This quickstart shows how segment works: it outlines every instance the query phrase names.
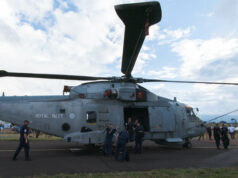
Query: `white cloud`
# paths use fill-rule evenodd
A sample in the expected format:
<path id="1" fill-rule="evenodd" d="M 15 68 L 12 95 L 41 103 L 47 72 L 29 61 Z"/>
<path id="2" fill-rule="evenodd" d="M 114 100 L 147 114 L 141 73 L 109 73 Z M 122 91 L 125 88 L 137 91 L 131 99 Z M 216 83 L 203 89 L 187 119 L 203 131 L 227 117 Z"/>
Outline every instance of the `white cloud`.
<path id="1" fill-rule="evenodd" d="M 189 36 L 191 29 L 189 26 L 187 29 L 182 29 L 170 30 L 166 29 L 162 31 L 166 34 L 167 34 L 167 35 L 175 40 L 176 40 Z"/>
<path id="2" fill-rule="evenodd" d="M 177 53 L 177 55 L 181 57 L 182 63 L 181 71 L 181 75 L 185 77 L 190 77 L 194 76 L 194 74 L 204 67 L 213 62 L 221 60 L 228 60 L 238 54 L 238 39 L 236 38 L 232 39 L 218 38 L 213 38 L 215 39 L 203 40 L 190 40 L 188 39 L 180 41 L 176 43 L 173 43 L 172 47 L 172 51 L 176 53 Z"/>
<path id="3" fill-rule="evenodd" d="M 3 9 L 0 13 L 0 48 L 1 68 L 8 71 L 25 72 L 51 73 L 83 75 L 102 75 L 113 69 L 107 67 L 108 64 L 115 63 L 122 53 L 122 44 L 124 30 L 124 26 L 114 11 L 113 2 L 108 3 L 96 2 L 91 4 L 85 1 L 75 4 L 79 11 L 63 11 L 69 5 L 61 1 L 61 5 L 57 8 L 53 9 L 53 1 L 32 2 L 27 0 L 23 0 L 19 5 L 13 1 L 0 1 L 0 4 Z M 15 94 L 19 95 L 26 94 L 52 94 L 54 90 L 59 91 L 58 87 L 62 88 L 63 83 L 77 83 L 68 81 L 54 81 L 27 79 L 13 79 L 5 78 L 1 80 L 0 91 L 7 91 L 8 94 Z M 43 81 L 45 90 L 40 90 Z M 49 20 L 54 22 L 49 25 Z M 12 83 L 12 89 L 8 89 Z M 41 29 L 42 26 L 47 29 Z M 117 72 L 120 74 L 120 70 Z"/>
<path id="4" fill-rule="evenodd" d="M 198 113 L 203 115 L 206 114 L 210 115 L 209 114 L 213 115 L 216 114 L 220 115 L 235 109 L 238 109 L 238 103 L 236 95 L 237 97 L 237 88 L 233 86 L 208 85 L 197 84 L 193 85 L 189 84 L 177 84 L 157 83 L 147 83 L 142 85 L 148 88 L 149 87 L 150 88 L 152 92 L 156 93 L 160 96 L 165 97 L 172 99 L 176 97 L 178 101 L 189 105 L 195 108 L 199 108 L 200 112 Z"/>
<path id="5" fill-rule="evenodd" d="M 122 53 L 124 26 L 120 19 L 116 14 L 114 8 L 114 4 L 126 3 L 135 1 L 124 1 L 120 0 L 110 1 L 93 1 L 89 3 L 85 0 L 78 1 L 74 0 L 67 1 L 57 0 L 58 5 L 54 6 L 53 0 L 34 1 L 22 0 L 20 5 L 11 0 L 1 0 L 0 5 L 2 9 L 0 12 L 0 47 L 1 69 L 9 71 L 18 72 L 52 73 L 82 75 L 121 75 L 120 68 L 116 71 L 114 67 L 119 65 Z M 75 85 L 81 82 L 32 79 L 15 79 L 5 78 L 1 80 L 0 91 L 7 91 L 8 95 L 37 94 L 55 94 L 61 92 L 63 84 Z M 144 46 L 135 67 L 134 73 L 141 73 L 146 62 L 155 58 L 155 54 L 148 47 Z"/>
<path id="6" fill-rule="evenodd" d="M 147 75 L 152 76 L 155 78 L 172 79 L 176 77 L 177 75 L 177 69 L 172 67 L 163 67 L 162 70 L 158 71 L 156 71 L 152 70 L 147 73 Z"/>
<path id="7" fill-rule="evenodd" d="M 209 18 L 214 16 L 215 14 L 215 12 L 208 12 L 210 13 L 201 14 L 202 17 L 209 17 Z"/>
<path id="8" fill-rule="evenodd" d="M 170 29 L 163 29 L 161 30 L 159 26 L 154 26 L 156 27 L 152 27 L 151 30 L 150 37 L 147 39 L 152 40 L 157 40 L 159 45 L 163 45 L 170 44 L 177 41 L 182 39 L 187 38 L 191 35 L 191 31 L 196 29 L 195 26 L 188 27 L 184 29 L 180 28 L 172 30 Z"/>
<path id="9" fill-rule="evenodd" d="M 34 23 L 39 22 L 41 22 L 46 19 L 44 18 L 47 17 L 47 13 L 51 11 L 53 8 L 53 0 L 44 0 L 38 1 L 24 0 L 17 4 L 15 0 L 8 0 L 7 3 L 8 5 L 6 6 L 10 7 L 12 15 L 13 15 L 20 19 L 23 18 L 23 19 Z"/>
<path id="10" fill-rule="evenodd" d="M 206 15 L 209 17 L 215 16 L 213 15 L 216 13 L 213 12 L 211 12 Z"/>

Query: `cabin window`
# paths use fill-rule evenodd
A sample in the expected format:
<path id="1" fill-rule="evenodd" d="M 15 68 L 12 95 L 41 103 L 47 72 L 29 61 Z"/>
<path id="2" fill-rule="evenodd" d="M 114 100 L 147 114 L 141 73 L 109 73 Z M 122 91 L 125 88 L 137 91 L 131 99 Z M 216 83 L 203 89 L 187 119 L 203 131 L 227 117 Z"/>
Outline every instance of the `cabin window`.
<path id="1" fill-rule="evenodd" d="M 87 123 L 96 123 L 97 119 L 97 115 L 95 111 L 89 111 L 88 113 L 87 111 L 86 118 Z"/>

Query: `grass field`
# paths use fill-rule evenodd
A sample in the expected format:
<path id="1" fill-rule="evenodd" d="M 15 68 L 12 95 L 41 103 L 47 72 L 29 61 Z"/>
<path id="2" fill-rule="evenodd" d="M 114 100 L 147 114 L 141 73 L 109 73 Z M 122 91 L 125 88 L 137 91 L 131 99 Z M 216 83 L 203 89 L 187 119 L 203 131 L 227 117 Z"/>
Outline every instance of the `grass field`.
<path id="1" fill-rule="evenodd" d="M 163 169 L 150 171 L 140 172 L 123 172 L 103 173 L 92 173 L 72 174 L 66 174 L 48 175 L 32 176 L 35 178 L 95 178 L 126 178 L 176 178 L 238 178 L 238 168 L 212 168 L 214 169 L 208 168 L 203 168 L 199 169 Z"/>

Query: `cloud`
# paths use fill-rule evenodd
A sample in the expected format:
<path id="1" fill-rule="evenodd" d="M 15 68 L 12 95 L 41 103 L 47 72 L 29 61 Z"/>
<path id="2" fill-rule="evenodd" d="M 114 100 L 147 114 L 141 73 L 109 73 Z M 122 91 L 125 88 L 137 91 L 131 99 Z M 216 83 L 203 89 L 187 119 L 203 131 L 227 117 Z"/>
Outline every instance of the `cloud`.
<path id="1" fill-rule="evenodd" d="M 172 79 L 176 77 L 177 75 L 177 69 L 172 67 L 165 67 L 167 66 L 163 67 L 161 71 L 156 71 L 152 70 L 147 73 L 147 75 L 151 76 L 158 79 L 164 79 L 164 78 L 168 79 Z"/>
<path id="2" fill-rule="evenodd" d="M 116 71 L 114 66 L 119 66 L 122 53 L 124 30 L 124 25 L 116 14 L 114 8 L 114 4 L 126 3 L 135 1 L 124 1 L 120 0 L 110 1 L 90 1 L 82 0 L 78 1 L 74 0 L 67 1 L 59 0 L 44 0 L 40 2 L 34 2 L 27 0 L 23 0 L 19 5 L 11 0 L 2 0 L 0 3 L 2 9 L 0 13 L 0 51 L 1 64 L 0 69 L 9 71 L 18 72 L 50 73 L 98 76 L 122 75 L 119 67 Z M 79 84 L 82 82 L 32 79 L 23 79 L 5 78 L 1 80 L 0 91 L 7 91 L 7 95 L 38 94 L 51 94 L 60 93 L 64 84 L 73 85 Z M 155 53 L 145 46 L 143 46 L 135 68 L 134 73 L 142 73 L 144 65 L 150 60 L 156 57 Z"/>
<path id="3" fill-rule="evenodd" d="M 204 13 L 200 15 L 203 17 L 209 17 L 209 18 L 214 16 L 215 14 L 215 12 L 210 12 L 208 13 Z"/>
<path id="4" fill-rule="evenodd" d="M 145 41 L 141 51 L 139 55 L 132 74 L 134 75 L 139 74 L 140 76 L 143 75 L 150 75 L 155 76 L 155 73 L 157 73 L 157 77 L 159 75 L 162 77 L 170 78 L 174 78 L 176 76 L 175 71 L 174 69 L 172 72 L 172 68 L 168 67 L 163 68 L 162 71 L 158 72 L 152 71 L 148 73 L 145 73 L 143 69 L 146 68 L 148 63 L 157 57 L 156 52 L 156 50 L 154 46 L 155 41 L 160 45 L 164 45 L 171 44 L 182 39 L 186 38 L 190 36 L 191 30 L 194 30 L 195 28 L 194 26 L 183 29 L 179 28 L 174 30 L 165 29 L 161 30 L 159 26 L 160 25 L 155 25 L 151 27 L 150 28 L 149 36 L 146 37 Z"/>
<path id="5" fill-rule="evenodd" d="M 204 40 L 198 39 L 193 40 L 187 39 L 183 40 L 172 44 L 172 51 L 176 53 L 180 58 L 183 63 L 182 62 L 181 71 L 181 75 L 185 77 L 193 77 L 197 72 L 213 62 L 218 61 L 228 60 L 238 54 L 238 39 L 236 38 L 231 39 L 221 38 L 215 38 L 213 39 Z"/>
<path id="6" fill-rule="evenodd" d="M 18 5 L 12 1 L 1 1 L 0 4 L 3 10 L 0 13 L 0 47 L 1 69 L 18 72 L 28 72 L 88 75 L 102 75 L 114 70 L 106 66 L 116 62 L 121 57 L 124 28 L 124 26 L 114 11 L 113 4 L 115 2 L 105 3 L 97 2 L 90 4 L 84 0 L 77 3 L 72 0 L 70 5 L 65 1 L 58 1 L 58 7 L 54 7 L 54 1 L 49 1 L 33 2 L 24 0 Z M 1 81 L 0 90 L 10 94 L 15 94 L 19 95 L 26 94 L 51 94 L 54 90 L 59 91 L 58 87 L 62 88 L 63 83 L 77 83 L 68 81 L 54 81 L 27 79 L 14 79 L 6 78 Z M 77 11 L 73 10 L 64 10 L 73 4 L 77 7 Z M 40 90 L 43 81 L 45 91 Z M 15 87 L 10 89 L 10 83 Z M 116 73 L 120 74 L 120 70 Z"/>
<path id="7" fill-rule="evenodd" d="M 208 85 L 197 84 L 193 85 L 189 84 L 175 84 L 159 83 L 155 83 L 151 84 L 147 83 L 142 85 L 145 87 L 150 88 L 153 93 L 157 93 L 160 96 L 172 99 L 175 97 L 177 98 L 177 101 L 187 104 L 195 108 L 199 108 L 200 111 L 199 114 L 208 114 L 213 115 L 215 114 L 220 115 L 235 109 L 238 109 L 237 92 L 237 88 L 233 86 Z"/>
<path id="8" fill-rule="evenodd" d="M 238 64 L 236 57 L 238 54 L 238 38 L 224 37 L 215 37 L 208 39 L 193 39 L 185 35 L 177 40 L 168 40 L 169 35 L 164 35 L 164 38 L 160 38 L 161 41 L 167 41 L 163 45 L 168 44 L 172 52 L 179 56 L 180 64 L 175 68 L 172 64 L 171 66 L 167 65 L 162 67 L 161 71 L 152 70 L 147 73 L 151 78 L 163 78 L 179 80 L 188 80 L 213 81 L 234 82 L 238 82 Z M 238 95 L 236 86 L 211 85 L 193 84 L 195 85 L 187 84 L 166 84 L 146 84 L 145 86 L 149 87 L 155 93 L 159 93 L 160 96 L 166 97 L 171 99 L 175 96 L 179 101 L 199 108 L 201 114 L 222 114 L 232 110 L 237 109 L 238 103 L 237 99 Z M 158 37 L 156 41 L 160 41 Z"/>
<path id="9" fill-rule="evenodd" d="M 227 23 L 227 22 L 233 24 L 237 24 L 237 20 L 236 20 L 238 17 L 238 1 L 236 0 L 221 0 L 219 4 L 217 6 L 215 13 L 217 18 L 218 18 L 224 22 Z"/>
<path id="10" fill-rule="evenodd" d="M 162 29 L 162 31 L 158 25 L 152 28 L 151 27 L 151 31 L 150 35 L 149 40 L 157 40 L 159 45 L 163 45 L 170 44 L 177 41 L 182 39 L 187 38 L 191 35 L 191 31 L 195 30 L 196 29 L 195 26 L 188 27 L 184 29 L 180 28 L 174 29 L 173 30 L 169 29 Z"/>

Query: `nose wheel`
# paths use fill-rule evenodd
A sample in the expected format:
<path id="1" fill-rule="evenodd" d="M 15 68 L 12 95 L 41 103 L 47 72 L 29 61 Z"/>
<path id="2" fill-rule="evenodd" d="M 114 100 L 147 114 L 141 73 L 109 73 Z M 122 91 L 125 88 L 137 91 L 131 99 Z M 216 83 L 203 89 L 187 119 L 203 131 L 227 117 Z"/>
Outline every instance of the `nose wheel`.
<path id="1" fill-rule="evenodd" d="M 192 144 L 189 138 L 186 138 L 185 141 L 184 145 L 183 143 L 183 148 L 191 149 L 192 148 Z"/>

